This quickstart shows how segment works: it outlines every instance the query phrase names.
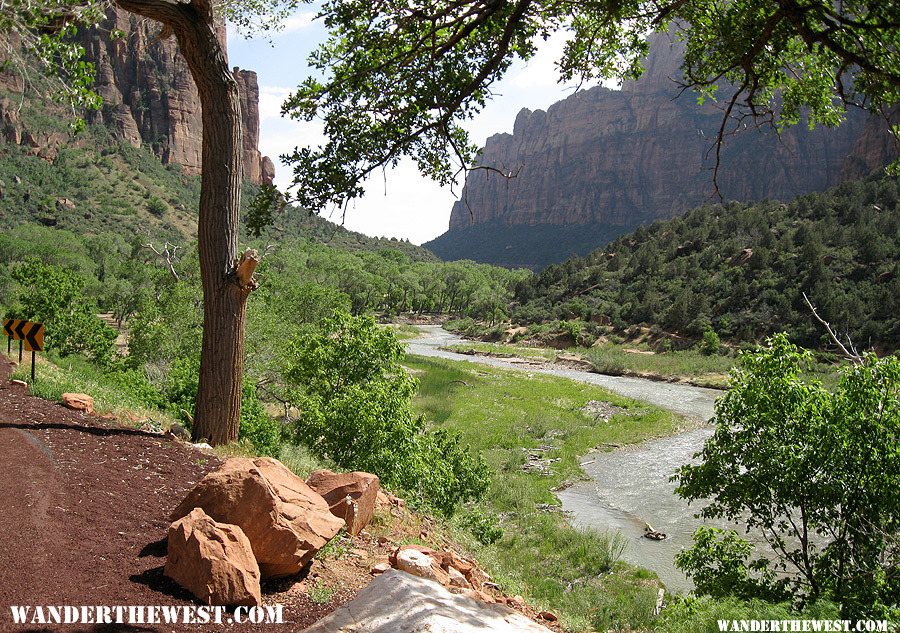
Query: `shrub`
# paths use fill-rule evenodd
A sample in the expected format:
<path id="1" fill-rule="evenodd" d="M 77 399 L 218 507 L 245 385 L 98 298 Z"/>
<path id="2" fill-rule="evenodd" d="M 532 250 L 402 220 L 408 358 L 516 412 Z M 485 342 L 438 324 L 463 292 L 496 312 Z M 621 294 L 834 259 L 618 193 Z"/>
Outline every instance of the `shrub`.
<path id="1" fill-rule="evenodd" d="M 29 258 L 13 267 L 11 275 L 21 288 L 17 295 L 17 304 L 7 316 L 45 323 L 47 348 L 55 349 L 63 356 L 81 352 L 99 364 L 108 364 L 113 358 L 116 332 L 96 316 L 97 306 L 84 297 L 85 280 L 81 275 L 58 266 L 48 265 L 34 258 Z"/>
<path id="2" fill-rule="evenodd" d="M 496 516 L 489 514 L 478 508 L 473 508 L 468 510 L 460 517 L 459 522 L 462 527 L 468 531 L 483 545 L 490 545 L 498 541 L 503 536 L 503 531 L 498 522 Z"/>
<path id="3" fill-rule="evenodd" d="M 258 453 L 278 457 L 282 437 L 281 424 L 267 414 L 257 396 L 255 386 L 246 377 L 242 386 L 242 393 L 239 438 L 249 440 Z M 199 379 L 199 357 L 181 357 L 172 362 L 162 391 L 168 407 L 176 417 L 183 417 L 183 412 L 192 413 L 196 403 Z"/>
<path id="4" fill-rule="evenodd" d="M 160 218 L 164 216 L 168 208 L 165 202 L 158 197 L 154 196 L 148 200 L 146 205 L 147 211 L 156 217 Z"/>
<path id="5" fill-rule="evenodd" d="M 824 597 L 840 605 L 845 619 L 879 617 L 900 610 L 897 542 L 900 537 L 896 492 L 900 487 L 900 461 L 897 456 L 900 427 L 900 357 L 868 355 L 843 370 L 840 382 L 833 391 L 803 376 L 811 361 L 811 354 L 792 345 L 783 333 L 769 338 L 767 346 L 741 355 L 741 368 L 731 371 L 731 389 L 716 402 L 715 434 L 704 444 L 700 463 L 679 468 L 677 493 L 687 500 L 710 500 L 700 514 L 705 519 L 725 518 L 747 522 L 748 531 L 763 535 L 760 547 L 768 546 L 781 579 L 768 572 L 765 556 L 752 561 L 752 547 L 731 534 L 699 532 L 694 548 L 678 557 L 699 587 L 717 597 L 727 591 L 739 597 L 753 597 L 762 591 L 787 592 L 802 605 Z"/>
<path id="6" fill-rule="evenodd" d="M 459 502 L 482 497 L 489 483 L 488 469 L 481 457 L 472 454 L 460 444 L 458 437 L 443 430 L 426 430 L 424 418 L 413 415 L 410 403 L 417 385 L 401 364 L 405 352 L 391 330 L 379 328 L 372 318 L 352 316 L 344 312 L 337 312 L 314 331 L 301 333 L 290 342 L 286 353 L 284 377 L 288 384 L 288 397 L 301 412 L 292 429 L 294 439 L 343 468 L 365 470 L 378 475 L 386 485 L 402 489 L 417 499 L 449 515 Z"/>
<path id="7" fill-rule="evenodd" d="M 719 352 L 721 344 L 719 336 L 711 327 L 707 327 L 703 332 L 703 341 L 701 347 L 701 352 L 706 355 L 713 355 Z"/>

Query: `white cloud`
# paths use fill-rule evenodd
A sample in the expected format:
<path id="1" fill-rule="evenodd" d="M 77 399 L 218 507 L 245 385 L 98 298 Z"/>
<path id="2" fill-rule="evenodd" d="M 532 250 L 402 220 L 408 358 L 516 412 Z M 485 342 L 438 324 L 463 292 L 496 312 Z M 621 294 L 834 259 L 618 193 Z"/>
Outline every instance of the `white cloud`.
<path id="1" fill-rule="evenodd" d="M 259 91 L 259 115 L 261 121 L 281 118 L 281 108 L 282 104 L 292 92 L 290 88 L 278 86 L 260 86 Z"/>
<path id="2" fill-rule="evenodd" d="M 537 52 L 527 63 L 514 69 L 507 80 L 512 87 L 524 90 L 548 90 L 559 91 L 559 71 L 556 64 L 561 59 L 567 39 L 567 32 L 555 32 L 545 41 L 539 43 Z"/>
<path id="3" fill-rule="evenodd" d="M 282 24 L 282 27 L 278 34 L 280 36 L 303 30 L 312 25 L 317 13 L 314 11 L 303 11 L 295 14 L 285 19 Z"/>

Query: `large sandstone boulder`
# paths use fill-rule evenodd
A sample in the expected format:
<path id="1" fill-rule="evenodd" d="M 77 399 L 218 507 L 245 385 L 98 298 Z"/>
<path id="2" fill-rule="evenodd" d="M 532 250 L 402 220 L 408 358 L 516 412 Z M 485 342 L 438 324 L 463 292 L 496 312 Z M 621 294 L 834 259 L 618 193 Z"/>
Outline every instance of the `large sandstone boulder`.
<path id="1" fill-rule="evenodd" d="M 462 633 L 550 633 L 549 629 L 504 606 L 484 603 L 463 595 L 456 595 L 437 584 L 397 570 L 390 570 L 378 576 L 352 600 L 340 606 L 330 615 L 306 629 L 302 633 L 335 633 L 341 631 L 360 633 L 395 633 L 399 632 Z"/>
<path id="2" fill-rule="evenodd" d="M 345 520 L 348 532 L 352 535 L 357 535 L 369 522 L 373 515 L 380 486 L 379 478 L 375 475 L 359 471 L 339 474 L 328 470 L 320 470 L 311 474 L 306 483 L 326 500 L 333 515 Z"/>
<path id="3" fill-rule="evenodd" d="M 63 406 L 70 409 L 83 411 L 89 414 L 94 413 L 94 402 L 92 397 L 88 395 L 80 393 L 63 393 L 61 397 Z"/>
<path id="4" fill-rule="evenodd" d="M 195 508 L 201 508 L 215 520 L 240 526 L 249 540 L 263 577 L 269 578 L 288 576 L 298 573 L 312 558 L 343 526 L 343 521 L 332 515 L 325 500 L 277 460 L 270 458 L 233 458 L 199 482 L 172 514 L 172 521 L 185 516 Z"/>
<path id="5" fill-rule="evenodd" d="M 191 513 L 170 525 L 168 536 L 168 555 L 164 573 L 207 604 L 223 606 L 257 606 L 261 604 L 260 581 L 260 572 L 249 541 L 240 527 L 215 521 L 199 508 L 195 508 Z"/>

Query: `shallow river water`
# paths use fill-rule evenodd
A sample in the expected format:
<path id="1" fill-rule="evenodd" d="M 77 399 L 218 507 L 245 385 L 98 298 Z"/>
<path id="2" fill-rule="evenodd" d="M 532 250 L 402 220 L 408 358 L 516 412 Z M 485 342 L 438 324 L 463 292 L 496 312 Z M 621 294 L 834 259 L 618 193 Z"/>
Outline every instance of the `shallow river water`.
<path id="1" fill-rule="evenodd" d="M 692 533 L 700 522 L 692 517 L 698 508 L 688 506 L 674 494 L 674 484 L 668 480 L 678 467 L 689 462 L 713 431 L 708 426 L 684 433 L 609 452 L 590 453 L 582 458 L 582 465 L 591 479 L 557 493 L 574 526 L 620 531 L 628 542 L 623 559 L 655 571 L 670 590 L 685 591 L 691 588 L 690 582 L 674 567 L 673 558 L 680 548 L 690 546 Z M 722 393 L 717 390 L 629 377 L 610 376 L 575 370 L 525 367 L 505 359 L 459 354 L 439 349 L 443 346 L 463 344 L 467 341 L 437 326 L 420 326 L 424 336 L 407 342 L 409 353 L 549 374 L 598 385 L 619 394 L 656 405 L 686 416 L 706 420 L 713 416 L 715 399 Z M 652 541 L 641 537 L 646 522 L 670 537 L 663 541 Z"/>

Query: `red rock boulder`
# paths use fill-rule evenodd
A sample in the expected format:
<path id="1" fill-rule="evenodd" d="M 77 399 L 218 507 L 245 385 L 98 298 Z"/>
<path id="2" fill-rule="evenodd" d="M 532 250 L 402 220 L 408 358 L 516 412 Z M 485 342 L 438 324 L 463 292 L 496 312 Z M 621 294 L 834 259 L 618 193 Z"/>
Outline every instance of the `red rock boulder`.
<path id="1" fill-rule="evenodd" d="M 270 458 L 233 458 L 199 482 L 170 516 L 174 521 L 188 514 L 195 508 L 201 508 L 214 520 L 239 526 L 248 538 L 263 578 L 275 578 L 297 574 L 312 558 L 343 526 L 343 521 L 332 515 L 325 500 L 277 460 Z"/>
<path id="2" fill-rule="evenodd" d="M 306 483 L 326 500 L 333 515 L 345 520 L 348 533 L 355 536 L 368 524 L 373 515 L 380 489 L 379 478 L 375 475 L 359 471 L 339 474 L 326 470 L 312 472 Z"/>
<path id="3" fill-rule="evenodd" d="M 260 581 L 260 572 L 249 541 L 239 526 L 216 522 L 199 508 L 195 508 L 191 513 L 170 525 L 168 536 L 168 556 L 164 570 L 165 574 L 207 604 L 222 606 L 257 606 L 261 604 Z"/>
<path id="4" fill-rule="evenodd" d="M 94 413 L 94 402 L 92 397 L 88 395 L 79 393 L 62 393 L 62 405 L 70 409 L 83 411 L 89 414 Z"/>

